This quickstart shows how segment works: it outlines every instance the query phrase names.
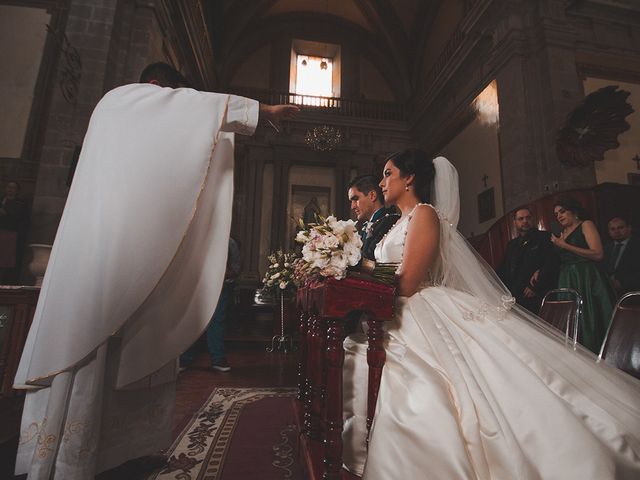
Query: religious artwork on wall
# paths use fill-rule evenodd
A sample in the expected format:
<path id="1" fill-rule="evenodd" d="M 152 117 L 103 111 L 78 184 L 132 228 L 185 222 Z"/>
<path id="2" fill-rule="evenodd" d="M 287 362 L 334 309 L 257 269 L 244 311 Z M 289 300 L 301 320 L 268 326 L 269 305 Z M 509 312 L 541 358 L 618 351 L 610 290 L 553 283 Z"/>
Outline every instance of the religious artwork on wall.
<path id="1" fill-rule="evenodd" d="M 556 150 L 560 161 L 569 166 L 585 166 L 604 159 L 604 153 L 610 149 L 616 149 L 620 145 L 617 139 L 622 132 L 628 131 L 631 125 L 624 119 L 635 110 L 627 101 L 630 92 L 619 89 L 617 85 L 610 85 L 593 92 L 584 98 L 583 102 L 569 114 L 565 127 L 558 132 L 556 142 Z"/>
<path id="2" fill-rule="evenodd" d="M 492 187 L 478 194 L 478 213 L 479 223 L 482 223 L 491 219 L 495 217 L 496 214 L 495 209 L 495 202 L 494 187 Z"/>
<path id="3" fill-rule="evenodd" d="M 299 219 L 303 219 L 305 223 L 315 222 L 315 215 L 328 216 L 330 212 L 330 208 L 331 188 L 322 186 L 291 185 L 289 213 L 292 219 L 289 223 L 290 229 L 288 237 L 292 239 L 297 231 L 296 227 Z"/>

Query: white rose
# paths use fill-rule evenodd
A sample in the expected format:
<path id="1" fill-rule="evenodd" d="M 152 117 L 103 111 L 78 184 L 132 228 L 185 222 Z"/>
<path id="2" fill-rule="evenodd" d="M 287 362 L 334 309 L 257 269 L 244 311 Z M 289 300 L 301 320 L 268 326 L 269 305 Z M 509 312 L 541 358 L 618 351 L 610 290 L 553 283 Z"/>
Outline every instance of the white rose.
<path id="1" fill-rule="evenodd" d="M 333 220 L 330 223 L 328 218 L 329 227 L 330 226 L 335 236 L 341 237 L 343 235 L 344 231 L 344 221 L 336 221 L 335 217 L 331 216 L 333 217 L 328 217 Z"/>
<path id="2" fill-rule="evenodd" d="M 305 231 L 299 231 L 296 236 L 295 239 L 296 242 L 301 243 L 306 243 L 309 239 L 308 233 Z"/>
<path id="3" fill-rule="evenodd" d="M 278 273 L 275 273 L 274 276 L 273 274 L 271 278 L 274 280 L 280 277 L 281 275 L 279 271 Z"/>
<path id="4" fill-rule="evenodd" d="M 334 250 L 338 248 L 340 244 L 339 240 L 336 236 L 332 234 L 329 234 L 324 237 L 324 243 L 325 247 L 329 249 Z"/>
<path id="5" fill-rule="evenodd" d="M 281 281 L 279 285 L 280 289 L 282 290 L 286 289 L 287 285 L 287 282 Z"/>
<path id="6" fill-rule="evenodd" d="M 335 266 L 338 270 L 343 271 L 347 269 L 348 263 L 346 256 L 340 252 L 331 256 L 331 265 Z"/>

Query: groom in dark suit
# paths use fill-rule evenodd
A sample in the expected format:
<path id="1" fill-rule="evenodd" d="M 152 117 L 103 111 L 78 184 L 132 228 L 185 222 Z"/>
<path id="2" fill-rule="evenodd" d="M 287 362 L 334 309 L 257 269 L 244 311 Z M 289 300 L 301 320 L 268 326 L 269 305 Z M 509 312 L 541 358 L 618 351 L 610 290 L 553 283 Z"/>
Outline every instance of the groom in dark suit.
<path id="1" fill-rule="evenodd" d="M 394 208 L 384 208 L 382 192 L 376 179 L 371 175 L 362 175 L 353 179 L 349 185 L 348 196 L 352 209 L 356 215 L 358 221 L 361 225 L 360 234 L 363 241 L 362 254 L 363 259 L 375 260 L 374 253 L 375 247 L 382 238 L 397 221 L 401 217 Z"/>
<path id="2" fill-rule="evenodd" d="M 604 252 L 603 265 L 613 284 L 618 294 L 621 295 L 629 291 L 640 290 L 640 239 L 632 236 L 632 230 L 631 226 L 627 220 L 621 217 L 614 217 L 608 223 L 608 234 L 613 241 L 604 246 Z"/>
<path id="3" fill-rule="evenodd" d="M 362 175 L 353 179 L 349 184 L 348 195 L 351 208 L 354 212 L 360 225 L 359 232 L 363 242 L 361 262 L 375 261 L 374 251 L 378 243 L 400 217 L 394 208 L 385 208 L 383 204 L 383 197 L 382 192 L 374 176 L 370 175 Z M 349 334 L 359 331 L 358 325 L 363 320 L 362 312 L 354 311 L 349 316 L 344 330 Z"/>

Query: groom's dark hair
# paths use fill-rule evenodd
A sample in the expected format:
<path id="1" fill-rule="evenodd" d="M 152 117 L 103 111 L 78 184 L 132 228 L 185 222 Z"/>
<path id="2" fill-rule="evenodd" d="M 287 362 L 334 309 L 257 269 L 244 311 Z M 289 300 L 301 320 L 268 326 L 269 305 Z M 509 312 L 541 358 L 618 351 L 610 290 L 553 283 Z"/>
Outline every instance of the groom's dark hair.
<path id="1" fill-rule="evenodd" d="M 384 202 L 382 191 L 377 181 L 373 175 L 361 175 L 354 178 L 349 184 L 348 188 L 355 188 L 367 196 L 373 190 L 376 194 L 376 201 L 379 201 L 382 205 Z"/>

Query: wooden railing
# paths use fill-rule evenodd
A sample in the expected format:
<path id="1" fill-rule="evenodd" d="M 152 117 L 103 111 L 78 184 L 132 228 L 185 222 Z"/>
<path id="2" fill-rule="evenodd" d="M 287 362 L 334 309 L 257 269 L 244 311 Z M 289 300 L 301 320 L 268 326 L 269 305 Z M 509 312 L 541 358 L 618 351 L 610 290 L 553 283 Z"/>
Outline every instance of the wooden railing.
<path id="1" fill-rule="evenodd" d="M 302 95 L 290 92 L 282 92 L 253 89 L 237 89 L 231 93 L 255 99 L 268 104 L 298 104 L 303 111 L 320 112 L 344 116 L 386 121 L 405 121 L 407 117 L 405 106 L 399 103 L 379 101 L 351 99 L 336 97 L 329 97 L 309 95 Z"/>

